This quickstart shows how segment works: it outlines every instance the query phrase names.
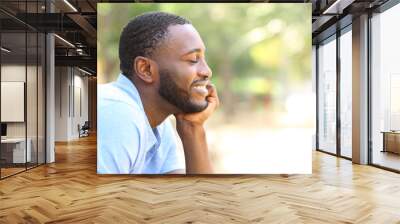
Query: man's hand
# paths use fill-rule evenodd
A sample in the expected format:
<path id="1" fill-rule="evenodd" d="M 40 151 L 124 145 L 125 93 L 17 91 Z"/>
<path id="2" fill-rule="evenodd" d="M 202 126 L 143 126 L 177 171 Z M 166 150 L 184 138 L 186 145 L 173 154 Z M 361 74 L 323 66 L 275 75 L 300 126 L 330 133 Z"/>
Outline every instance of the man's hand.
<path id="1" fill-rule="evenodd" d="M 209 94 L 206 99 L 208 101 L 208 105 L 206 109 L 200 112 L 195 113 L 183 114 L 185 113 L 175 114 L 175 115 L 177 122 L 182 122 L 186 123 L 187 122 L 192 124 L 193 125 L 202 125 L 215 110 L 219 105 L 219 100 L 215 86 L 212 84 L 208 84 L 207 87 Z"/>
<path id="2" fill-rule="evenodd" d="M 200 112 L 195 113 L 183 114 L 175 114 L 177 125 L 177 131 L 182 141 L 184 149 L 186 165 L 186 172 L 189 174 L 208 174 L 213 173 L 212 167 L 208 157 L 208 148 L 206 138 L 206 134 L 203 125 L 208 118 L 219 105 L 219 101 L 215 87 L 211 84 L 206 86 L 209 92 L 209 94 L 206 99 L 208 101 L 208 105 L 206 109 Z"/>

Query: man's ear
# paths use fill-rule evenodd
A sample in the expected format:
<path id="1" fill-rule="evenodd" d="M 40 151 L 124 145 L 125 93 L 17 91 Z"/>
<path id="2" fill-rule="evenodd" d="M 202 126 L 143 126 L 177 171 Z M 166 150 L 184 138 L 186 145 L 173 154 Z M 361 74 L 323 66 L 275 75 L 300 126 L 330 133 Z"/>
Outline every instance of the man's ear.
<path id="1" fill-rule="evenodd" d="M 154 82 L 155 80 L 155 75 L 154 73 L 156 69 L 153 67 L 157 65 L 149 58 L 140 56 L 138 56 L 134 59 L 133 68 L 134 66 L 135 75 L 144 82 L 149 84 Z"/>

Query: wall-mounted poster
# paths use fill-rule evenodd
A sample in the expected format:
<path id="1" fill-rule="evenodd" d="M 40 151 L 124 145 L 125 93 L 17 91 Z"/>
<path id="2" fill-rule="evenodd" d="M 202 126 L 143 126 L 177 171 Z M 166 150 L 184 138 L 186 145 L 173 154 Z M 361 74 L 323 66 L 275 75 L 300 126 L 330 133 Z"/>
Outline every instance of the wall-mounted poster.
<path id="1" fill-rule="evenodd" d="M 197 3 L 178 4 L 174 3 L 98 3 L 98 112 L 97 173 L 102 174 L 306 174 L 311 174 L 312 136 L 315 131 L 315 95 L 312 91 L 311 62 L 311 4 L 287 4 L 247 3 L 243 4 Z"/>
<path id="2" fill-rule="evenodd" d="M 24 116 L 25 112 L 24 108 L 25 92 L 25 82 L 10 82 L 2 81 L 1 84 L 1 122 L 24 122 Z"/>

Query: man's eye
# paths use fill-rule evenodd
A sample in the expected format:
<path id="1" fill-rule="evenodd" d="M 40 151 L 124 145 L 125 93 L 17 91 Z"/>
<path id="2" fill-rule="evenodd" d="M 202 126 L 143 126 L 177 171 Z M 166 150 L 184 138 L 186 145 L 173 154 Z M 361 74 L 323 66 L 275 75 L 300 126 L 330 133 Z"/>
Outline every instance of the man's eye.
<path id="1" fill-rule="evenodd" d="M 198 63 L 200 58 L 197 56 L 190 59 L 193 59 L 188 61 L 191 63 L 194 64 Z"/>

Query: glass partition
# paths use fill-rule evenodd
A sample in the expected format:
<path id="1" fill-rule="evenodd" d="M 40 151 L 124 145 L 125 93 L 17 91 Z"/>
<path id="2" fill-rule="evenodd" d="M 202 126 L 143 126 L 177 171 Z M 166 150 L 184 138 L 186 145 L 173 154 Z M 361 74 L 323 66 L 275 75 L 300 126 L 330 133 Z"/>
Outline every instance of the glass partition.
<path id="1" fill-rule="evenodd" d="M 39 153 L 39 134 L 38 136 L 39 128 L 39 100 L 39 76 L 41 71 L 43 70 L 39 69 L 41 60 L 40 53 L 45 53 L 39 51 L 41 50 L 40 45 L 43 45 L 41 38 L 44 38 L 37 30 L 33 29 L 27 29 L 27 99 L 26 98 L 27 104 L 27 143 L 28 145 L 27 150 L 31 150 L 31 155 L 30 162 L 26 163 L 28 168 L 34 167 L 38 165 Z M 44 11 L 42 7 L 44 4 L 37 1 L 32 1 L 27 3 L 27 7 L 26 12 L 31 13 L 40 13 Z M 33 20 L 38 20 L 38 17 L 33 17 L 32 21 Z M 33 21 L 34 23 L 38 23 L 38 21 Z"/>
<path id="2" fill-rule="evenodd" d="M 0 63 L 1 99 L 0 112 L 2 137 L 0 147 L 0 178 L 4 178 L 11 175 L 21 172 L 45 162 L 45 60 L 46 56 L 45 47 L 45 35 L 34 28 L 14 18 L 12 14 L 6 14 L 0 11 L 0 38 L 1 52 Z M 16 17 L 23 16 L 25 12 L 32 13 L 39 13 L 43 12 L 44 1 L 9 1 L 5 2 L 1 1 L 0 6 L 15 12 Z"/>
<path id="3" fill-rule="evenodd" d="M 37 89 L 37 85 L 38 67 L 37 65 L 38 61 L 37 52 L 38 54 L 37 48 L 38 36 L 36 32 L 27 32 L 27 53 L 28 51 L 27 60 L 27 96 L 26 100 L 27 108 L 26 106 L 27 116 L 27 150 L 31 152 L 29 155 L 30 157 L 28 161 L 27 166 L 29 168 L 37 165 L 37 120 L 37 108 Z"/>
<path id="4" fill-rule="evenodd" d="M 26 37 L 26 32 L 10 32 L 8 33 L 2 32 L 1 37 L 1 45 L 3 50 L 1 50 L 1 108 L 1 121 L 3 128 L 1 143 L 1 154 L 2 168 L 1 172 L 2 178 L 25 170 L 27 160 L 30 161 L 31 152 L 26 150 L 27 143 L 26 138 L 26 100 L 26 81 L 27 69 L 26 62 L 27 58 Z"/>

